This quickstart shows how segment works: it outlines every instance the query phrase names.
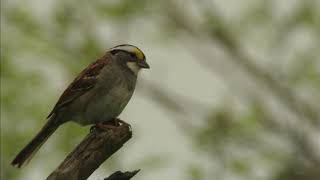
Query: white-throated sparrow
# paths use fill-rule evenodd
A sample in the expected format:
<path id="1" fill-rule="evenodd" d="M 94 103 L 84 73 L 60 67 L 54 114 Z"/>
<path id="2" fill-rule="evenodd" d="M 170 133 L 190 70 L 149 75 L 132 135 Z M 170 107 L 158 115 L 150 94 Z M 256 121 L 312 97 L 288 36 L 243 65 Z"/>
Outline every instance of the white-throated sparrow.
<path id="1" fill-rule="evenodd" d="M 68 121 L 73 121 L 82 125 L 96 124 L 103 122 L 110 121 L 118 116 L 123 110 L 131 98 L 135 88 L 138 73 L 141 68 L 150 68 L 146 61 L 144 53 L 138 48 L 132 45 L 124 44 L 110 49 L 100 58 L 91 64 L 81 72 L 67 88 L 63 93 L 49 115 L 47 123 L 42 128 L 38 134 L 22 149 L 12 162 L 12 165 L 20 167 L 28 160 L 30 160 L 32 157 L 46 140 L 53 134 L 58 127 Z"/>

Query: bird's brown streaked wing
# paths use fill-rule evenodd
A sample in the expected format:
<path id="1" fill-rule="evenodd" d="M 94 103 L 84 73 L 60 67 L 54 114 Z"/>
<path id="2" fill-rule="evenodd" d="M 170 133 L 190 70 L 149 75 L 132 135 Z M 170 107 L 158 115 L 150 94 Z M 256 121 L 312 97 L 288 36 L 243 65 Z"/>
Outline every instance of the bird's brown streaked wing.
<path id="1" fill-rule="evenodd" d="M 53 114 L 57 112 L 60 108 L 66 106 L 77 98 L 84 94 L 90 89 L 94 87 L 100 72 L 105 65 L 109 62 L 106 58 L 107 57 L 102 57 L 104 58 L 99 59 L 91 64 L 81 72 L 67 88 L 60 97 L 58 101 L 51 112 L 50 113 L 47 118 L 51 117 L 52 115 Z"/>

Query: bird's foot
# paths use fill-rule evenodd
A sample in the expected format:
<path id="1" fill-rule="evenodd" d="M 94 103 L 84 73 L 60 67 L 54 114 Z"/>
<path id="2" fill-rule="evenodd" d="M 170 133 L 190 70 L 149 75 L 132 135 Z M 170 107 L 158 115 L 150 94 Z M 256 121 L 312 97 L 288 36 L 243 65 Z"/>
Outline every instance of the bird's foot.
<path id="1" fill-rule="evenodd" d="M 94 126 L 92 127 L 97 128 L 102 130 L 106 130 L 106 131 L 118 128 L 119 127 L 109 124 L 102 123 L 98 123 Z"/>
<path id="2" fill-rule="evenodd" d="M 91 127 L 90 131 L 91 131 L 96 128 L 104 130 L 110 130 L 118 128 L 124 124 L 126 125 L 130 125 L 125 122 L 117 118 L 115 118 L 109 121 L 96 123 L 95 125 Z"/>
<path id="3" fill-rule="evenodd" d="M 113 120 L 116 125 L 116 126 L 120 126 L 124 125 L 131 126 L 129 124 L 122 120 L 117 118 L 113 119 Z"/>

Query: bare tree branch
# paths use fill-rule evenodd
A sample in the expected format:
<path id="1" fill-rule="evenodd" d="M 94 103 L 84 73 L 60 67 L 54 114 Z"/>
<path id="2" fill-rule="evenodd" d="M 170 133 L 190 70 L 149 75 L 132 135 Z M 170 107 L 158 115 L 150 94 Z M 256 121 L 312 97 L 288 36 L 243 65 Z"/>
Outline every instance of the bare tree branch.
<path id="1" fill-rule="evenodd" d="M 50 174 L 47 180 L 84 180 L 88 178 L 100 165 L 114 153 L 122 147 L 124 143 L 128 141 L 132 137 L 132 133 L 129 124 L 122 123 L 117 126 L 111 127 L 105 130 L 101 130 L 100 128 L 92 128 L 91 132 L 87 135 L 84 139 L 66 158 L 59 166 L 55 171 Z"/>

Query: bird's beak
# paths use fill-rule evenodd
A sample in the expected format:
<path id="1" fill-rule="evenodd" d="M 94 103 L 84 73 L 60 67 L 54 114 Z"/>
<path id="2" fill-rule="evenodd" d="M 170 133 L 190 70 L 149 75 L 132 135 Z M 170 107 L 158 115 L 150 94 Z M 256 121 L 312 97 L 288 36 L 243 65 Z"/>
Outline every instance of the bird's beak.
<path id="1" fill-rule="evenodd" d="M 138 63 L 139 67 L 147 69 L 150 69 L 150 67 L 148 63 L 144 60 L 139 62 Z"/>

